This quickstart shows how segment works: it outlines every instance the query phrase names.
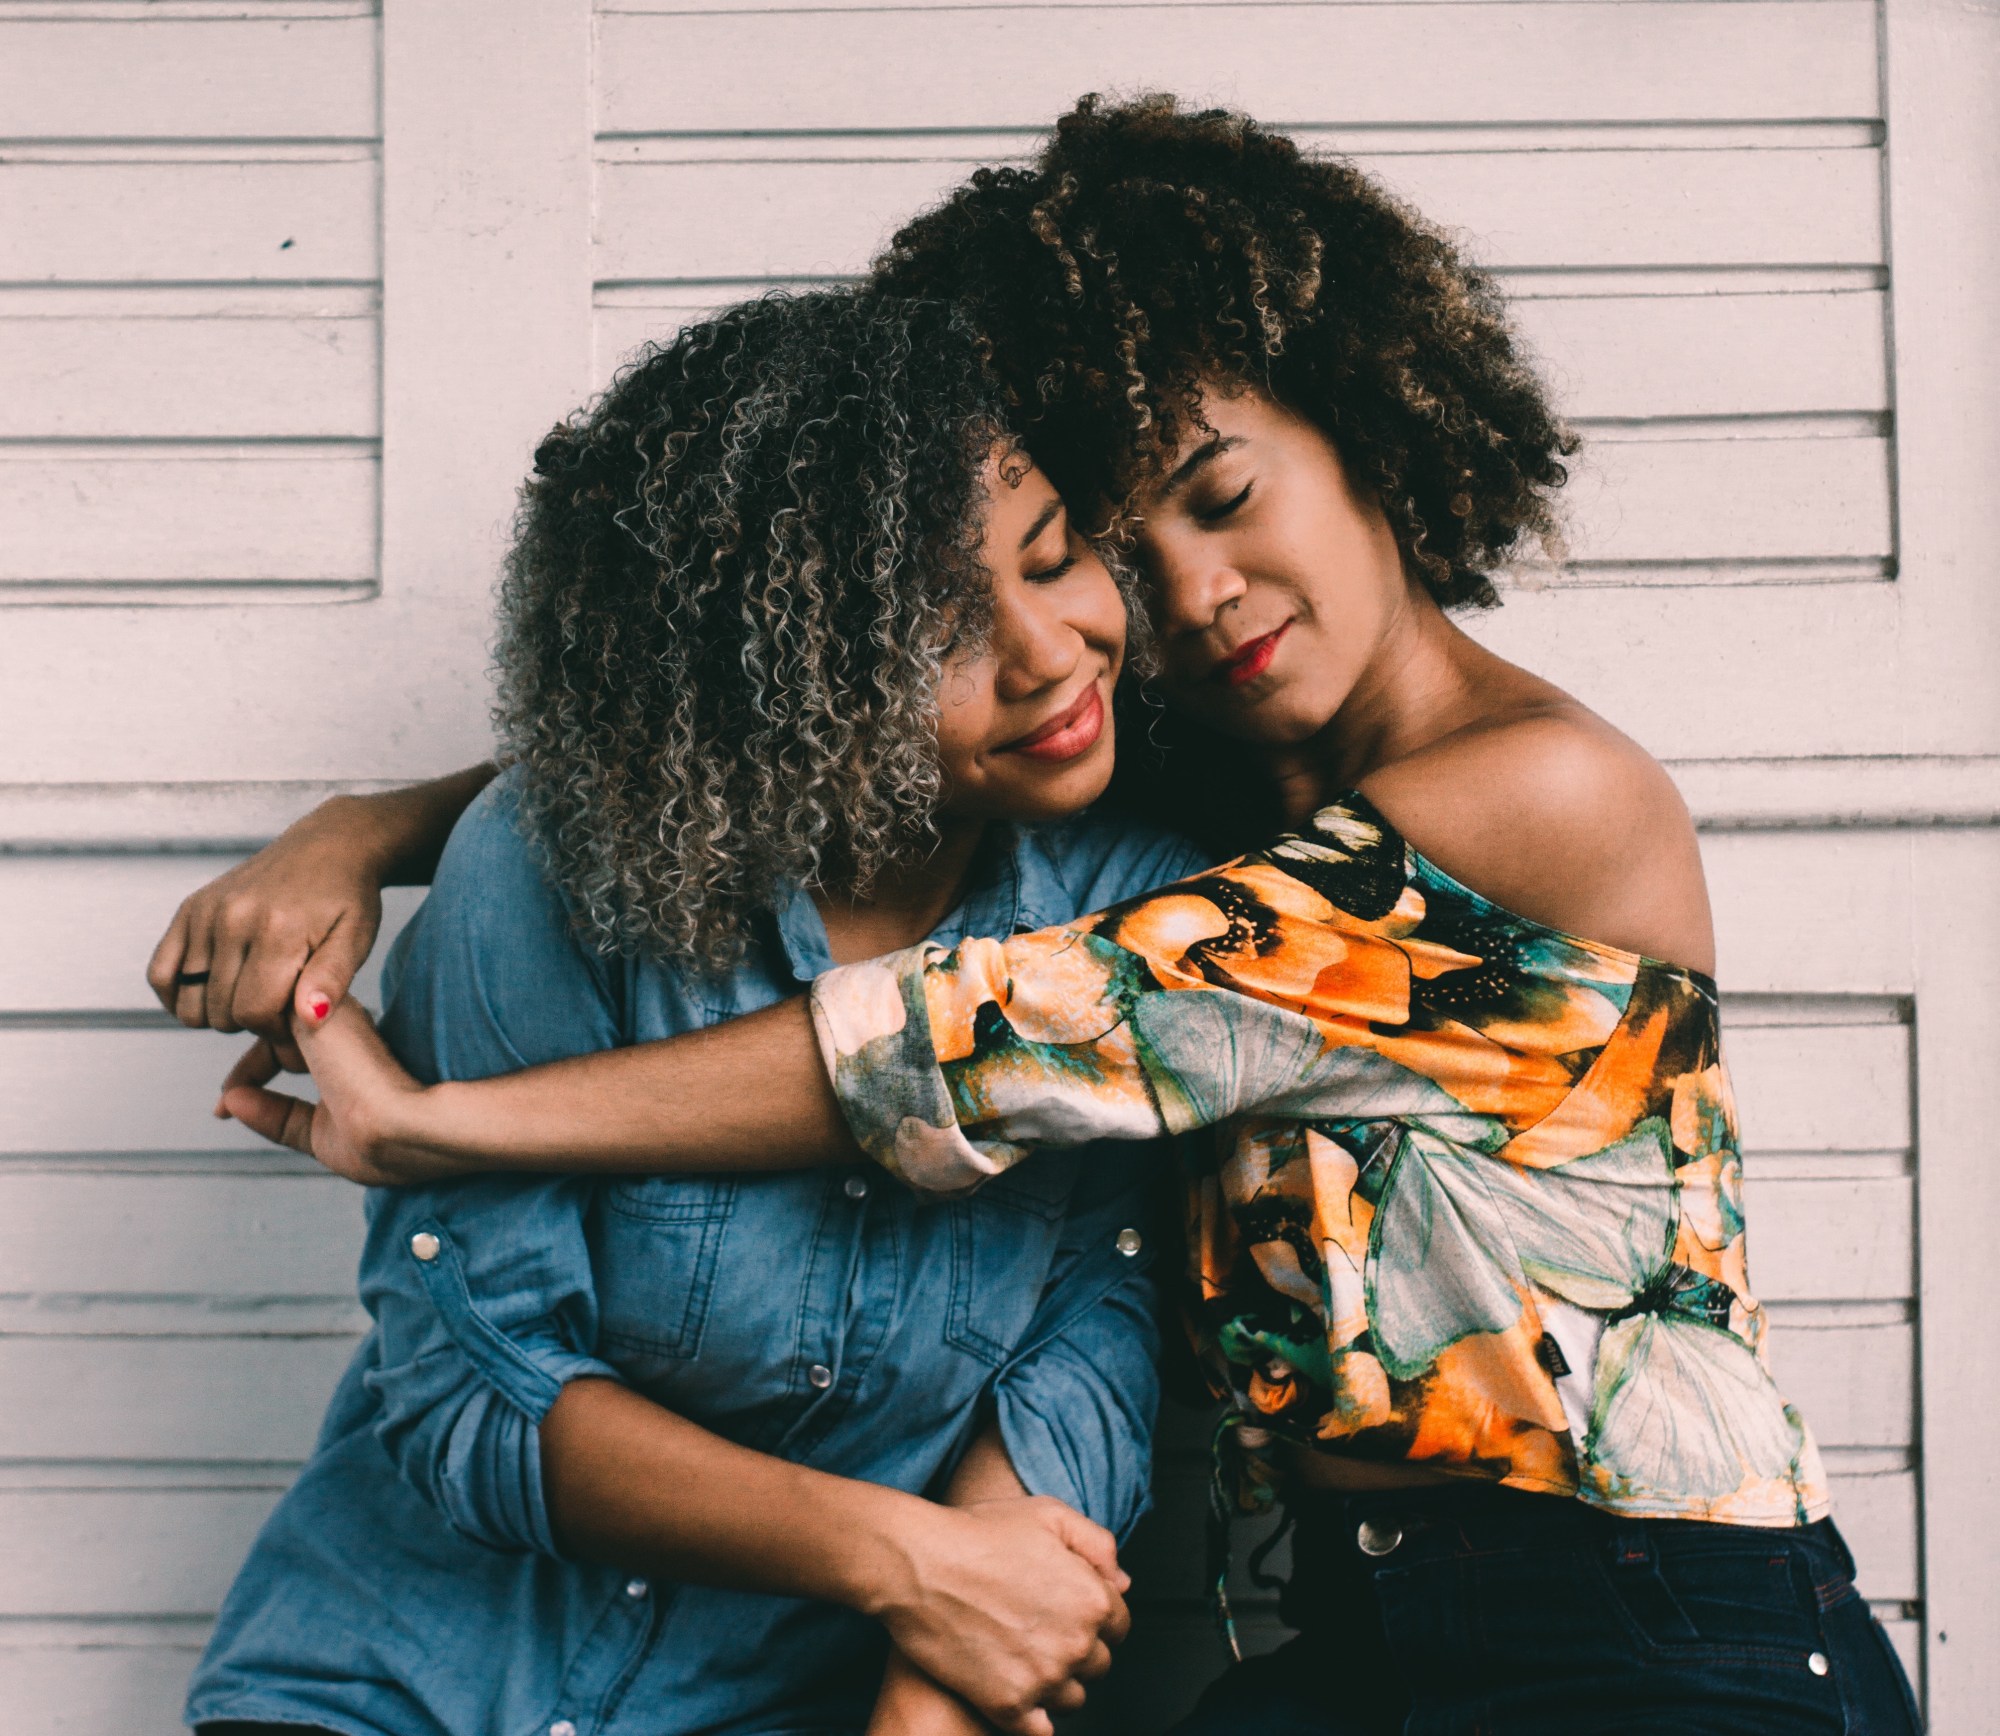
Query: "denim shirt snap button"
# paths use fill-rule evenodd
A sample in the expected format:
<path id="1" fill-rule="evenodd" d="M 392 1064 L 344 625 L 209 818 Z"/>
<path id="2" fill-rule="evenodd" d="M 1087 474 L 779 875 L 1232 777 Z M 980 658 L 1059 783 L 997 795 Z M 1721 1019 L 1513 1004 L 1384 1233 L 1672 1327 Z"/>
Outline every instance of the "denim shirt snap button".
<path id="1" fill-rule="evenodd" d="M 824 1390 L 832 1386 L 834 1376 L 827 1365 L 816 1363 L 808 1368 L 807 1377 L 809 1382 L 815 1389 Z"/>
<path id="2" fill-rule="evenodd" d="M 429 1262 L 437 1259 L 441 1246 L 440 1239 L 433 1233 L 426 1231 L 419 1231 L 412 1236 L 409 1244 L 412 1255 L 419 1261 Z"/>

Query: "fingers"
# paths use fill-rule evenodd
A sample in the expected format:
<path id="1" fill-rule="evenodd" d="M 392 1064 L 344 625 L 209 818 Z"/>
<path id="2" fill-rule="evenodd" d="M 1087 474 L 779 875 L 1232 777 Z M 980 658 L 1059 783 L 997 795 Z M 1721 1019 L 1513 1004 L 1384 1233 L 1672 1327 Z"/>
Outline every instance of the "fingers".
<path id="1" fill-rule="evenodd" d="M 1086 1700 L 1086 1691 L 1078 1681 L 1070 1679 L 1061 1683 L 1045 1697 L 1044 1706 L 1049 1712 L 1061 1712 L 1074 1711 L 1084 1705 Z"/>
<path id="2" fill-rule="evenodd" d="M 1111 1649 L 1102 1637 L 1094 1642 L 1090 1651 L 1074 1673 L 1078 1682 L 1093 1680 L 1101 1677 L 1109 1671 L 1112 1660 Z"/>
<path id="3" fill-rule="evenodd" d="M 1062 1542 L 1090 1565 L 1120 1593 L 1129 1586 L 1129 1578 L 1118 1565 L 1116 1539 L 1111 1533 L 1060 1501 L 1044 1496 L 1048 1509 L 1043 1516 Z"/>
<path id="4" fill-rule="evenodd" d="M 243 1028 L 234 1007 L 240 976 L 250 956 L 251 948 L 248 942 L 222 933 L 219 929 L 211 933 L 209 980 L 204 986 L 204 1021 L 209 1029 L 233 1034 Z"/>
<path id="5" fill-rule="evenodd" d="M 291 1002 L 300 1014 L 315 1023 L 325 1019 L 329 1011 L 346 998 L 353 980 L 367 956 L 374 938 L 373 927 L 350 915 L 343 915 L 310 955 L 298 977 Z"/>
<path id="6" fill-rule="evenodd" d="M 228 1115 L 271 1143 L 286 1146 L 307 1156 L 314 1156 L 312 1138 L 314 1106 L 290 1095 L 271 1091 L 255 1085 L 235 1085 L 224 1090 L 222 1104 Z"/>
<path id="7" fill-rule="evenodd" d="M 257 944 L 250 949 L 231 987 L 230 1015 L 238 1025 L 275 1042 L 290 1043 L 289 1019 L 294 990 L 304 958 L 303 948 Z M 216 978 L 211 981 L 212 998 L 216 990 Z"/>
<path id="8" fill-rule="evenodd" d="M 1054 1725 L 1049 1713 L 1040 1707 L 1034 1707 L 1023 1713 L 1000 1721 L 1000 1727 L 1004 1730 L 1015 1732 L 1017 1736 L 1054 1736 Z"/>
<path id="9" fill-rule="evenodd" d="M 1129 1633 L 1131 1624 L 1130 1611 L 1122 1596 L 1114 1593 L 1111 1600 L 1112 1606 L 1108 1617 L 1100 1626 L 1100 1636 L 1102 1641 L 1114 1646 L 1122 1643 Z"/>
<path id="10" fill-rule="evenodd" d="M 282 1065 L 276 1049 L 268 1040 L 260 1039 L 241 1055 L 225 1077 L 222 1090 L 225 1097 L 231 1089 L 247 1086 L 263 1086 L 276 1076 Z"/>
<path id="11" fill-rule="evenodd" d="M 187 950 L 189 923 L 189 901 L 182 901 L 147 964 L 146 977 L 149 985 L 167 1012 L 174 1016 L 179 992 L 176 979 Z"/>

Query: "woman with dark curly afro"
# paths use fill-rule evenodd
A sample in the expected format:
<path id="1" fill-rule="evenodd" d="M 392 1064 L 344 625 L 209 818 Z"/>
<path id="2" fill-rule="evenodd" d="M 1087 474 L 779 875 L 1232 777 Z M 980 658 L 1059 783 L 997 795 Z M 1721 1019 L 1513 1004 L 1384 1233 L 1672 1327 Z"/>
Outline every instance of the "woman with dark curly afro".
<path id="1" fill-rule="evenodd" d="M 1557 536 L 1553 500 L 1574 445 L 1518 351 L 1492 285 L 1444 237 L 1361 174 L 1235 115 L 1151 99 L 1078 105 L 1031 166 L 986 171 L 896 236 L 877 282 L 965 306 L 989 346 L 1010 419 L 1050 478 L 1144 578 L 1156 649 L 1157 740 L 1128 752 L 1124 796 L 1238 856 L 1202 876 L 1042 932 L 926 946 L 826 974 L 803 999 L 695 1038 L 440 1094 L 411 1087 L 352 1008 L 294 1020 L 323 1092 L 318 1113 L 246 1090 L 230 1107 L 346 1174 L 393 1178 L 522 1165 L 751 1170 L 868 1155 L 918 1190 L 966 1193 L 1044 1149 L 1102 1137 L 1222 1130 L 1188 1175 L 1190 1327 L 1224 1412 L 1217 1440 L 1218 1509 L 1258 1510 L 1280 1495 L 1292 1521 L 1291 1644 L 1222 1677 L 1185 1731 L 1555 1734 L 1915 1730 L 1907 1683 L 1855 1585 L 1809 1430 L 1770 1377 L 1765 1316 L 1748 1281 L 1735 1110 L 1719 1046 L 1710 915 L 1693 825 L 1662 767 L 1570 696 L 1481 648 L 1447 611 L 1495 601 L 1494 576 Z"/>

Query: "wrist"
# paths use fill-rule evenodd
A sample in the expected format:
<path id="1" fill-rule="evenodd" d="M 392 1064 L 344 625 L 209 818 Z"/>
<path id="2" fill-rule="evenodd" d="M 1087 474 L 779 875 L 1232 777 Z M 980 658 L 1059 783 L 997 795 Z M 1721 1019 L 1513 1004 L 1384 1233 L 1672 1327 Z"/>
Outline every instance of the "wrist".
<path id="1" fill-rule="evenodd" d="M 382 807 L 385 798 L 341 794 L 326 799 L 301 820 L 296 829 L 318 835 L 326 847 L 351 863 L 356 872 L 378 887 L 389 882 L 405 842 Z"/>
<path id="2" fill-rule="evenodd" d="M 894 1617 L 921 1601 L 925 1563 L 931 1554 L 936 1528 L 945 1510 L 922 1498 L 873 1484 L 855 1483 L 850 1511 L 830 1515 L 836 1546 L 832 1553 L 832 1579 L 827 1598 L 893 1627 Z"/>

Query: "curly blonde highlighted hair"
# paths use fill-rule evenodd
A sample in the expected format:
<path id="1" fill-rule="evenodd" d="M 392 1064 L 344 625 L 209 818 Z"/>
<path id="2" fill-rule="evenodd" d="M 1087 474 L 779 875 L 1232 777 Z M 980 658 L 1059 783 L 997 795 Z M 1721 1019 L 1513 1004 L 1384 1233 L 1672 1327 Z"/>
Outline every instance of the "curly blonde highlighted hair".
<path id="1" fill-rule="evenodd" d="M 938 687 L 947 657 L 981 633 L 989 583 L 979 557 L 985 501 L 981 466 L 1007 434 L 1002 393 L 964 316 L 938 304 L 832 292 L 767 298 L 736 307 L 642 354 L 598 401 L 552 433 L 538 449 L 502 582 L 496 717 L 507 757 L 524 768 L 524 806 L 585 938 L 604 949 L 651 953 L 719 971 L 739 957 L 751 920 L 786 880 L 864 890 L 884 870 L 929 848 L 941 783 L 934 736 Z"/>

